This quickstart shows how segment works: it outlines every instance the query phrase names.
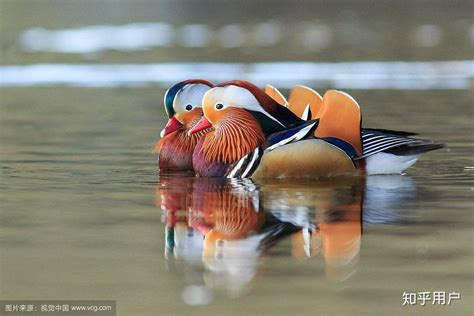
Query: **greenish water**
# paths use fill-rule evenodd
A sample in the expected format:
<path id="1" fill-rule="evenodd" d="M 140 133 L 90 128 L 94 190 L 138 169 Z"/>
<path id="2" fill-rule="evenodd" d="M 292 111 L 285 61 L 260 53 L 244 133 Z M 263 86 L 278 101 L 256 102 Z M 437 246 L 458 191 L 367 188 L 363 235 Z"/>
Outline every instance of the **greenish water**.
<path id="1" fill-rule="evenodd" d="M 160 102 L 163 91 L 154 89 L 2 88 L 1 93 L 1 217 L 0 296 L 5 299 L 114 299 L 120 315 L 167 315 L 197 313 L 217 315 L 229 312 L 236 314 L 306 314 L 338 312 L 374 313 L 391 312 L 468 314 L 472 309 L 472 193 L 472 91 L 356 91 L 350 92 L 360 101 L 364 114 L 364 125 L 415 131 L 425 137 L 448 143 L 448 148 L 425 155 L 405 176 L 371 177 L 364 183 L 301 181 L 285 181 L 250 184 L 207 184 L 184 176 L 159 177 L 151 148 L 165 122 Z M 166 247 L 166 210 L 169 200 L 177 202 L 179 222 L 174 228 L 176 235 L 194 224 L 193 235 L 199 234 L 199 219 L 191 222 L 188 217 L 204 216 L 185 212 L 189 208 L 206 213 L 216 211 L 220 202 L 244 188 L 238 210 L 255 207 L 255 200 L 260 201 L 265 223 L 271 223 L 270 214 L 285 214 L 294 218 L 303 213 L 316 230 L 311 236 L 321 235 L 323 243 L 319 250 L 317 238 L 310 246 L 310 258 L 305 258 L 305 250 L 294 231 L 277 237 L 258 251 L 249 251 L 226 258 L 224 267 L 202 262 L 198 247 L 187 249 L 182 240 L 175 250 Z M 460 292 L 462 298 L 447 306 L 402 306 L 402 293 L 422 291 Z M 325 248 L 337 235 L 329 228 L 332 224 L 349 225 L 349 249 L 335 245 L 336 255 L 332 257 Z M 195 201 L 218 201 L 197 207 Z M 196 302 L 208 305 L 198 306 L 188 305 Z M 252 229 L 261 233 L 262 225 Z"/>

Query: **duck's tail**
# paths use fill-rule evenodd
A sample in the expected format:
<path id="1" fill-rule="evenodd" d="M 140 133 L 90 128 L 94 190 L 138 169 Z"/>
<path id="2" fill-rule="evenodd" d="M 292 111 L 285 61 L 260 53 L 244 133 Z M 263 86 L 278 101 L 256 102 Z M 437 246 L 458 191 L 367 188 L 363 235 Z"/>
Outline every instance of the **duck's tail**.
<path id="1" fill-rule="evenodd" d="M 399 156 L 418 155 L 430 151 L 445 147 L 444 144 L 422 139 L 409 137 L 416 134 L 404 132 L 372 129 L 362 129 L 363 154 L 355 159 L 357 160 L 365 158 L 382 152 Z"/>
<path id="2" fill-rule="evenodd" d="M 413 133 L 384 130 L 370 129 L 362 129 L 363 149 L 363 154 L 354 160 L 360 160 L 364 159 L 366 163 L 366 170 L 367 174 L 400 174 L 415 163 L 421 154 L 427 152 L 445 147 L 444 144 L 422 139 L 412 138 Z"/>

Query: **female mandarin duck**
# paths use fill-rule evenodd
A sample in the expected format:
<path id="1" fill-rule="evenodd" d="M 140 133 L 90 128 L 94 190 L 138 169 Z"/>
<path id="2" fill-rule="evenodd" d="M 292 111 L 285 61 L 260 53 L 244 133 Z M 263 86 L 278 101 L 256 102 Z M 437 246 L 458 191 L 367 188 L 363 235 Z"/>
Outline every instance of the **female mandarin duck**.
<path id="1" fill-rule="evenodd" d="M 192 153 L 199 139 L 204 132 L 192 134 L 187 133 L 199 120 L 202 116 L 201 102 L 204 94 L 213 87 L 213 84 L 204 80 L 194 79 L 180 82 L 171 87 L 166 93 L 164 99 L 164 106 L 169 118 L 168 122 L 160 134 L 161 140 L 155 145 L 154 152 L 159 152 L 159 164 L 160 170 L 177 171 L 192 171 Z"/>
<path id="2" fill-rule="evenodd" d="M 331 176 L 349 174 L 399 173 L 413 164 L 421 153 L 443 147 L 442 145 L 428 141 L 410 138 L 410 133 L 370 129 L 361 130 L 361 117 L 360 108 L 356 101 L 346 93 L 333 90 L 326 92 L 319 105 L 315 102 L 315 115 L 305 108 L 305 115 L 316 119 L 307 121 L 297 116 L 287 107 L 282 105 L 256 86 L 246 81 L 230 81 L 209 90 L 203 97 L 203 109 L 204 117 L 189 132 L 196 133 L 214 126 L 214 129 L 203 136 L 196 146 L 193 156 L 193 166 L 197 175 L 211 177 L 250 177 L 255 178 Z"/>

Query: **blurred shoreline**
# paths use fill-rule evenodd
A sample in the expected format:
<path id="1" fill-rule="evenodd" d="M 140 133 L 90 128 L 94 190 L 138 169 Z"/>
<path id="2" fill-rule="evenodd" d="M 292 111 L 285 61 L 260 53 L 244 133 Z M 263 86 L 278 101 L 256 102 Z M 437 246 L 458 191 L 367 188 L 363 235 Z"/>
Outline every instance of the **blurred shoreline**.
<path id="1" fill-rule="evenodd" d="M 292 62 L 257 63 L 173 63 L 151 64 L 44 64 L 0 66 L 0 87 L 63 86 L 96 88 L 107 87 L 144 87 L 157 85 L 164 88 L 176 82 L 190 78 L 202 78 L 216 82 L 237 79 L 248 80 L 262 86 L 269 83 L 278 87 L 288 89 L 297 84 L 304 84 L 321 88 L 360 89 L 430 90 L 435 89 L 448 89 L 462 90 L 471 89 L 474 76 L 474 61 L 416 62 L 394 62 L 354 62 L 332 63 Z"/>
<path id="2" fill-rule="evenodd" d="M 474 25 L 472 21 L 473 3 L 469 1 L 336 1 L 258 1 L 241 3 L 228 1 L 26 1 L 0 0 L 1 21 L 0 33 L 1 65 L 43 63 L 115 63 L 209 62 L 247 62 L 292 61 L 303 60 L 315 62 L 366 61 L 426 61 L 471 60 L 474 41 Z"/>

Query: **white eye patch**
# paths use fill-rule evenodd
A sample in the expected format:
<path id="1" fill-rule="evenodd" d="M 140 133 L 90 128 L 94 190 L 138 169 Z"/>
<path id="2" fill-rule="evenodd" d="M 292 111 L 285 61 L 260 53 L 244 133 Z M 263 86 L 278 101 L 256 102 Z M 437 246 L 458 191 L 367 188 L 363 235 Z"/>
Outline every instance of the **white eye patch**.
<path id="1" fill-rule="evenodd" d="M 263 110 L 256 98 L 247 90 L 243 88 L 231 85 L 229 86 L 221 87 L 217 87 L 213 88 L 206 93 L 204 97 L 207 103 L 215 105 L 220 103 L 226 107 L 229 105 L 247 109 L 249 110 L 261 112 Z"/>
<path id="2" fill-rule="evenodd" d="M 197 107 L 202 108 L 202 100 L 205 93 L 211 88 L 204 84 L 188 84 L 181 90 L 177 94 L 173 102 L 173 108 L 176 113 L 180 113 L 189 111 Z"/>
<path id="3" fill-rule="evenodd" d="M 217 87 L 213 88 L 206 92 L 204 96 L 203 103 L 212 104 L 214 107 L 218 104 L 222 104 L 224 108 L 231 106 L 245 109 L 250 111 L 259 112 L 265 115 L 284 127 L 284 125 L 275 118 L 265 111 L 253 94 L 248 90 L 244 88 L 232 85 L 223 87 Z"/>

